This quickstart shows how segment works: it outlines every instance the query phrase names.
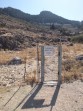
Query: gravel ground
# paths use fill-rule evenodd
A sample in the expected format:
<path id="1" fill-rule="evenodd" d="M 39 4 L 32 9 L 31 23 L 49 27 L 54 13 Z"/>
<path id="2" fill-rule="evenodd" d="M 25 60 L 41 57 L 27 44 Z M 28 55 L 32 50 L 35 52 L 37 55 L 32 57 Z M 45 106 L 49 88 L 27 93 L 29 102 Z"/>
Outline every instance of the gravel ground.
<path id="1" fill-rule="evenodd" d="M 59 90 L 59 92 L 56 90 L 55 92 L 56 86 L 54 87 L 42 86 L 42 87 L 35 97 L 34 98 L 30 97 L 32 98 L 25 98 L 27 99 L 15 110 L 18 111 L 83 111 L 83 82 L 79 81 L 75 81 L 75 82 L 67 84 L 66 83 L 62 84 Z M 36 103 L 38 101 L 39 101 L 41 102 L 39 103 L 40 102 Z M 31 99 L 31 101 L 29 100 Z M 35 104 L 34 102 L 35 101 Z"/>
<path id="2" fill-rule="evenodd" d="M 33 89 L 28 85 L 21 87 L 14 87 L 10 88 L 5 91 L 3 92 L 5 93 L 0 93 L 0 111 L 13 111 L 17 106 L 23 99 L 24 97 L 25 99 L 25 96 L 29 94 L 29 92 Z"/>
<path id="3" fill-rule="evenodd" d="M 1 109 L 0 111 L 14 111 L 15 108 L 15 111 L 83 111 L 83 82 L 82 82 L 78 80 L 79 81 L 76 81 L 72 83 L 63 83 L 58 91 L 56 90 L 56 86 L 53 87 L 44 85 L 41 88 L 40 86 L 39 92 L 37 86 L 33 89 L 36 89 L 32 91 L 31 92 L 32 89 L 29 85 L 25 86 L 18 88 L 20 87 L 14 87 L 9 90 L 10 91 L 5 92 L 2 94 L 0 94 L 0 109 Z M 33 93 L 33 91 L 37 92 L 36 93 Z M 31 106 L 32 104 L 33 102 L 33 106 Z M 37 91 L 35 90 L 37 89 Z M 10 99 L 11 97 L 11 101 Z M 26 104 L 27 102 L 27 106 Z M 41 102 L 38 102 L 39 101 Z"/>
<path id="4" fill-rule="evenodd" d="M 53 107 L 54 111 L 83 111 L 83 82 L 82 82 L 78 80 L 79 81 L 76 81 L 72 83 L 66 84 L 67 83 L 62 84 L 60 90 L 57 100 L 55 107 L 54 108 Z"/>

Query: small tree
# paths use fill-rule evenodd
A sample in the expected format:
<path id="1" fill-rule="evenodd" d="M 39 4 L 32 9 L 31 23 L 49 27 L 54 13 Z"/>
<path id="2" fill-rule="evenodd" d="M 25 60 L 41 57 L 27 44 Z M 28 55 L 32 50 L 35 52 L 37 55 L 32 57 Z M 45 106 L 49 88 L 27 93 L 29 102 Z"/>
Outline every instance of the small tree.
<path id="1" fill-rule="evenodd" d="M 53 23 L 50 27 L 51 30 L 55 30 L 55 25 Z"/>

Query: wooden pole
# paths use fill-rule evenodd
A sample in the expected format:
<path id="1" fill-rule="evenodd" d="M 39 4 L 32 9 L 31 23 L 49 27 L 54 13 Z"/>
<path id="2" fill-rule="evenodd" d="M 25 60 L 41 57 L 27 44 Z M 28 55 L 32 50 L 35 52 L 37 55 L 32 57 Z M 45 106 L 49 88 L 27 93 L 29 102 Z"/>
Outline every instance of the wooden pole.
<path id="1" fill-rule="evenodd" d="M 25 81 L 26 69 L 26 62 L 27 58 L 25 56 L 25 68 L 24 77 L 24 81 Z"/>
<path id="2" fill-rule="evenodd" d="M 62 48 L 61 43 L 58 47 L 58 80 L 61 84 L 62 80 L 62 75 L 61 77 L 62 69 Z"/>
<path id="3" fill-rule="evenodd" d="M 38 48 L 39 46 L 37 42 L 37 73 L 36 71 L 37 75 L 37 79 L 39 82 L 39 52 Z"/>
<path id="4" fill-rule="evenodd" d="M 44 82 L 44 46 L 41 46 L 41 82 Z"/>

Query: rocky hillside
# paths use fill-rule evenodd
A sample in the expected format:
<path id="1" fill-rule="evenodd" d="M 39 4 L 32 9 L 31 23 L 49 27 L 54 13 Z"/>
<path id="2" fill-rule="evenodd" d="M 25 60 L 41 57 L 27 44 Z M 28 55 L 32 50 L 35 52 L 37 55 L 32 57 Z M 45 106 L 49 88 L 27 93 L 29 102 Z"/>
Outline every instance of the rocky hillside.
<path id="1" fill-rule="evenodd" d="M 29 47 L 35 47 L 37 42 L 41 44 L 46 44 L 46 45 L 50 44 L 54 45 L 61 40 L 59 39 L 61 36 L 64 42 L 64 38 L 69 39 L 67 38 L 73 35 L 78 34 L 79 34 L 80 30 L 77 26 L 73 27 L 74 24 L 75 22 L 75 25 L 79 23 L 80 22 L 72 21 L 74 22 L 70 21 L 73 25 L 69 24 L 63 24 L 64 23 L 69 23 L 69 21 L 70 20 L 65 19 L 54 14 L 50 12 L 46 11 L 41 12 L 38 16 L 34 15 L 27 14 L 19 10 L 15 9 L 8 7 L 10 8 L 3 8 L 5 9 L 0 8 L 0 49 L 9 50 L 20 50 Z M 45 25 L 43 25 L 41 21 L 43 21 L 43 23 L 48 23 L 48 22 L 52 23 L 56 22 L 54 21 L 55 19 L 57 23 L 62 23 L 63 25 L 59 24 L 57 25 L 53 24 L 49 25 L 51 26 L 43 24 Z M 81 33 L 83 33 L 83 29 L 81 27 Z M 75 40 L 73 41 L 77 40 L 78 41 L 75 36 Z M 83 40 L 83 39 L 79 39 L 82 40 Z"/>
<path id="2" fill-rule="evenodd" d="M 52 13 L 53 12 L 47 11 L 43 11 L 39 13 L 41 14 L 37 15 L 31 15 L 27 13 L 25 13 L 17 9 L 9 7 L 5 8 L 0 8 L 0 13 L 3 14 L 11 16 L 17 18 L 21 18 L 19 19 L 25 20 L 29 22 L 44 23 L 44 24 L 47 23 L 51 23 L 66 24 L 70 24 L 74 26 L 78 26 L 77 27 L 81 24 L 80 23 L 79 21 L 73 21 L 69 20 L 57 15 Z"/>
<path id="3" fill-rule="evenodd" d="M 56 30 L 54 31 L 49 29 L 51 28 L 47 26 L 44 26 L 36 24 L 32 24 L 29 22 L 28 22 L 18 19 L 5 15 L 1 14 L 0 17 L 0 49 L 2 49 L 7 50 L 5 49 L 13 50 L 17 50 L 28 47 L 32 47 L 36 45 L 37 42 L 44 44 L 54 43 L 54 45 L 56 41 L 57 43 L 57 38 L 55 38 L 60 36 L 60 33 Z"/>

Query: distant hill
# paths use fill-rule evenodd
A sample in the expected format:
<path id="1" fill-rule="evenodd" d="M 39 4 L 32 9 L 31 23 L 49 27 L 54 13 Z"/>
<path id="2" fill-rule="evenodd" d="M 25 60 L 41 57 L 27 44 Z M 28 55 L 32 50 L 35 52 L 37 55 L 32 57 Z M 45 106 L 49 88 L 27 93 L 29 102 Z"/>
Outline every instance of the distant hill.
<path id="1" fill-rule="evenodd" d="M 0 14 L 3 14 L 11 16 L 15 18 L 17 18 L 30 22 L 43 23 L 43 24 L 50 23 L 66 24 L 71 24 L 73 26 L 79 26 L 80 24 L 80 22 L 78 21 L 74 21 L 66 19 L 57 15 L 52 13 L 53 12 L 47 11 L 43 11 L 39 13 L 41 14 L 37 15 L 31 15 L 27 13 L 25 13 L 17 9 L 9 7 L 5 8 L 0 8 Z"/>
<path id="2" fill-rule="evenodd" d="M 60 20 L 58 18 L 58 17 L 66 21 L 68 21 L 67 20 L 54 14 L 50 12 L 46 11 L 41 12 L 39 15 L 33 15 L 27 14 L 21 11 L 16 9 L 14 10 L 9 10 L 12 8 L 7 8 L 7 10 L 5 9 L 0 9 L 0 50 L 16 50 L 20 50 L 28 47 L 32 47 L 36 46 L 36 43 L 49 45 L 56 45 L 59 41 L 60 39 L 58 38 L 62 37 L 64 41 L 64 38 L 66 38 L 66 39 L 71 37 L 72 38 L 72 35 L 76 35 L 74 39 L 72 39 L 74 41 L 83 43 L 82 41 L 82 37 L 78 38 L 78 34 L 83 34 L 83 22 L 81 22 L 80 28 L 74 27 L 71 26 L 71 24 L 56 25 L 56 26 L 53 24 L 49 26 L 47 25 L 37 24 L 40 23 L 48 23 L 50 19 L 51 20 L 50 23 L 57 23 L 52 21 L 53 17 L 55 17 L 56 16 L 56 21 Z M 43 19 L 44 19 L 43 22 L 39 21 Z M 60 24 L 61 20 L 60 22 L 57 22 Z M 74 22 L 71 21 L 73 24 L 75 21 Z M 28 21 L 30 22 L 27 22 Z M 34 23 L 35 22 L 37 23 Z"/>

